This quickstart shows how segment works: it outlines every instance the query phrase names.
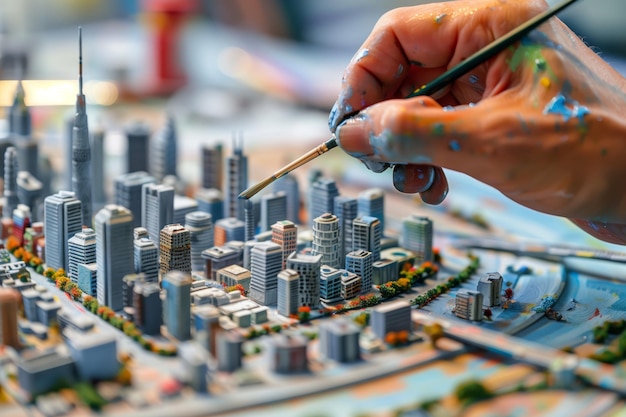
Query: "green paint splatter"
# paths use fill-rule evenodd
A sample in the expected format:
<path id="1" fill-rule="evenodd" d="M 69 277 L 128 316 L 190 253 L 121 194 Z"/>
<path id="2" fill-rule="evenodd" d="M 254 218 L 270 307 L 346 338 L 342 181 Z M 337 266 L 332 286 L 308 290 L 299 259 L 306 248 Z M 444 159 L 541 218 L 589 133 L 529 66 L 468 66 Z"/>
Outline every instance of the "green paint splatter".
<path id="1" fill-rule="evenodd" d="M 602 156 L 606 156 L 608 152 L 606 148 L 602 148 L 601 153 Z"/>
<path id="2" fill-rule="evenodd" d="M 444 133 L 444 129 L 445 131 L 444 125 L 441 123 L 437 123 L 432 125 L 432 134 L 436 136 L 442 136 Z"/>
<path id="3" fill-rule="evenodd" d="M 545 46 L 538 44 L 525 44 L 523 43 L 518 46 L 513 55 L 509 61 L 509 66 L 512 72 L 515 72 L 523 62 L 534 65 L 535 72 L 542 72 L 548 70 L 552 76 L 553 74 L 541 52 Z"/>

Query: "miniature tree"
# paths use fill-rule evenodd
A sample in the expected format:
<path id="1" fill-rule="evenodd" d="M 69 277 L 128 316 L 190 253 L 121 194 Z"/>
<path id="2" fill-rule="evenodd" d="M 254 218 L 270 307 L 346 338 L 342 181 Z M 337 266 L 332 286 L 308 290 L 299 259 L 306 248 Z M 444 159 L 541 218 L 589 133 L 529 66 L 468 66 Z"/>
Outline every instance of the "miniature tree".
<path id="1" fill-rule="evenodd" d="M 398 343 L 398 336 L 397 332 L 391 331 L 392 332 L 388 332 L 385 336 L 385 343 L 386 343 L 391 346 L 396 346 Z"/>
<path id="2" fill-rule="evenodd" d="M 300 322 L 305 323 L 309 321 L 310 317 L 310 312 L 311 310 L 309 306 L 300 306 L 298 309 L 298 318 Z"/>
<path id="3" fill-rule="evenodd" d="M 435 322 L 435 323 L 428 325 L 423 325 L 423 329 L 426 335 L 429 337 L 432 348 L 437 348 L 437 343 L 440 338 L 444 335 L 443 331 L 443 327 L 439 323 Z"/>
<path id="4" fill-rule="evenodd" d="M 493 397 L 493 393 L 489 390 L 479 381 L 471 380 L 472 381 L 467 381 L 457 386 L 455 390 L 455 394 L 459 402 L 465 405 L 467 405 Z"/>
<path id="5" fill-rule="evenodd" d="M 492 310 L 490 308 L 486 308 L 483 312 L 483 316 L 488 320 L 491 321 L 493 314 Z"/>

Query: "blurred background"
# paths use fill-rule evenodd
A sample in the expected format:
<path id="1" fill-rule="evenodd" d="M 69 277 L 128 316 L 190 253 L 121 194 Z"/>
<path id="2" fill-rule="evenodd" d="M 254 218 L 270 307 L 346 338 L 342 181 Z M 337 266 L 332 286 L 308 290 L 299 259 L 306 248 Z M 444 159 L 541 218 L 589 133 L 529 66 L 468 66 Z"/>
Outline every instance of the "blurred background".
<path id="1" fill-rule="evenodd" d="M 179 139 L 179 176 L 184 183 L 194 185 L 199 181 L 198 155 L 202 144 L 223 141 L 227 155 L 233 131 L 244 135 L 246 152 L 260 151 L 251 160 L 250 181 L 259 180 L 273 168 L 328 137 L 327 117 L 339 90 L 342 71 L 380 16 L 389 9 L 427 1 L 317 0 L 0 0 L 0 138 L 7 136 L 6 112 L 13 100 L 18 79 L 23 79 L 26 97 L 33 121 L 33 134 L 50 163 L 58 189 L 67 186 L 68 123 L 72 120 L 77 90 L 78 58 L 77 26 L 82 26 L 85 91 L 91 130 L 102 129 L 106 132 L 105 150 L 108 187 L 112 178 L 125 172 L 122 161 L 127 151 L 125 131 L 131 123 L 142 122 L 155 132 L 162 128 L 168 115 L 175 118 Z M 626 38 L 623 33 L 626 0 L 581 0 L 560 15 L 583 39 L 621 72 L 625 74 Z M 464 177 L 452 175 L 449 202 L 474 210 L 513 210 L 499 194 Z M 339 180 L 391 188 L 389 174 L 374 175 L 339 151 L 316 161 L 318 167 Z M 473 196 L 478 188 L 486 190 L 490 204 Z M 537 216 L 547 222 L 548 216 L 524 210 L 521 216 Z M 462 200 L 463 191 L 469 188 L 471 198 Z"/>

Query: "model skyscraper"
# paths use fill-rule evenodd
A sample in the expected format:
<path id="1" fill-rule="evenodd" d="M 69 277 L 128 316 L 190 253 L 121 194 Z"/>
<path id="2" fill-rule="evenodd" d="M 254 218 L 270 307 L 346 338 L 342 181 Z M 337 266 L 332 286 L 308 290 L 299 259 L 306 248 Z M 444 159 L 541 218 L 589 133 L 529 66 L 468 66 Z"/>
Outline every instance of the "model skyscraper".
<path id="1" fill-rule="evenodd" d="M 380 261 L 380 244 L 382 232 L 381 222 L 377 218 L 368 216 L 362 216 L 353 220 L 353 251 L 360 250 L 365 250 L 372 253 L 372 262 Z"/>
<path id="2" fill-rule="evenodd" d="M 250 298 L 264 305 L 275 305 L 277 302 L 277 277 L 282 268 L 282 247 L 276 243 L 270 242 L 261 242 L 254 246 L 251 252 L 251 269 Z"/>
<path id="3" fill-rule="evenodd" d="M 361 277 L 361 290 L 364 294 L 370 292 L 372 287 L 372 267 L 373 261 L 371 252 L 364 250 L 356 250 L 346 255 L 346 265 L 345 269 Z"/>
<path id="4" fill-rule="evenodd" d="M 385 227 L 384 214 L 384 192 L 382 189 L 375 188 L 369 189 L 359 193 L 357 201 L 358 201 L 358 216 L 369 216 L 377 218 L 380 222 L 381 226 L 381 232 L 384 236 Z"/>
<path id="5" fill-rule="evenodd" d="M 44 230 L 46 253 L 45 259 L 48 266 L 55 269 L 62 268 L 68 271 L 68 242 L 71 237 L 82 230 L 82 215 L 81 202 L 76 197 L 74 193 L 69 191 L 61 191 L 58 193 L 47 197 L 44 202 Z"/>
<path id="6" fill-rule="evenodd" d="M 160 232 L 162 228 L 169 224 L 173 224 L 174 208 L 174 190 L 171 186 L 151 184 L 144 184 L 142 187 L 142 226 L 146 228 L 153 242 L 159 247 Z"/>
<path id="7" fill-rule="evenodd" d="M 192 271 L 202 271 L 204 266 L 204 262 L 201 255 L 202 251 L 214 246 L 214 235 L 211 214 L 200 211 L 196 211 L 186 215 L 185 220 L 185 228 L 190 231 L 191 241 L 191 255 Z"/>
<path id="8" fill-rule="evenodd" d="M 312 227 L 314 219 L 326 213 L 333 213 L 335 197 L 339 196 L 339 192 L 336 185 L 335 181 L 329 178 L 322 177 L 317 179 L 311 186 L 309 190 L 309 223 Z"/>
<path id="9" fill-rule="evenodd" d="M 165 226 L 160 233 L 160 274 L 162 276 L 170 271 L 179 271 L 187 274 L 191 274 L 191 245 L 190 232 L 179 224 L 171 224 Z"/>
<path id="10" fill-rule="evenodd" d="M 191 288 L 191 276 L 178 271 L 171 271 L 163 277 L 162 285 L 165 292 L 165 298 L 163 301 L 163 313 L 164 323 L 170 335 L 181 341 L 187 340 L 191 338 L 191 296 L 190 292 Z"/>
<path id="11" fill-rule="evenodd" d="M 154 242 L 148 237 L 142 237 L 134 240 L 134 268 L 136 273 L 143 273 L 145 282 L 158 282 L 159 272 L 159 252 Z"/>
<path id="12" fill-rule="evenodd" d="M 151 164 L 150 163 L 151 172 L 160 183 L 164 178 L 171 175 L 177 177 L 177 135 L 175 121 L 171 115 L 167 117 L 166 124 L 162 130 L 156 134 L 153 142 Z"/>
<path id="13" fill-rule="evenodd" d="M 149 141 L 151 132 L 149 127 L 145 123 L 137 122 L 126 128 L 127 147 L 126 158 L 127 156 L 126 171 L 128 173 L 132 173 L 142 171 L 148 171 Z"/>
<path id="14" fill-rule="evenodd" d="M 82 31 L 79 26 L 79 90 L 76 100 L 76 114 L 74 124 L 72 131 L 72 190 L 76 193 L 76 197 L 81 201 L 82 207 L 82 225 L 86 225 L 90 227 L 92 223 L 92 211 L 91 156 L 90 141 L 89 136 L 85 97 L 83 93 L 82 62 Z"/>
<path id="15" fill-rule="evenodd" d="M 261 209 L 260 223 L 262 232 L 269 230 L 273 224 L 279 221 L 287 219 L 287 205 L 286 194 L 283 192 L 278 192 L 265 195 L 262 196 L 260 205 Z"/>
<path id="16" fill-rule="evenodd" d="M 413 215 L 403 220 L 402 225 L 402 232 L 401 241 L 402 247 L 415 252 L 416 256 L 416 263 L 420 264 L 426 261 L 432 261 L 433 259 L 432 247 L 433 239 L 433 226 L 432 222 L 429 218 Z"/>
<path id="17" fill-rule="evenodd" d="M 315 255 L 321 255 L 321 264 L 329 266 L 333 268 L 339 268 L 343 265 L 340 264 L 340 244 L 341 238 L 339 230 L 339 223 L 338 219 L 334 214 L 326 213 L 314 219 L 313 224 L 313 234 L 312 253 Z"/>
<path id="18" fill-rule="evenodd" d="M 69 266 L 68 276 L 74 283 L 78 283 L 78 268 L 80 264 L 90 264 L 96 262 L 96 236 L 94 230 L 90 228 L 85 228 L 69 239 L 68 244 Z"/>
<path id="19" fill-rule="evenodd" d="M 273 187 L 273 192 L 285 192 L 287 203 L 287 214 L 285 219 L 300 225 L 300 196 L 299 185 L 296 177 L 291 174 L 286 174 L 274 182 Z"/>
<path id="20" fill-rule="evenodd" d="M 320 277 L 321 255 L 304 255 L 294 252 L 288 258 L 286 267 L 299 273 L 299 306 L 318 307 L 320 300 Z"/>
<path id="21" fill-rule="evenodd" d="M 357 201 L 354 197 L 338 196 L 334 200 L 334 209 L 333 214 L 335 214 L 339 220 L 339 227 L 342 239 L 341 240 L 341 244 L 340 255 L 341 265 L 344 265 L 345 261 L 345 254 L 353 250 L 352 235 L 353 237 L 353 221 L 357 216 Z"/>
<path id="22" fill-rule="evenodd" d="M 142 188 L 144 184 L 151 184 L 156 183 L 156 179 L 145 171 L 138 171 L 118 176 L 115 180 L 115 203 L 128 208 L 133 214 L 133 223 L 134 227 L 138 227 L 142 225 L 143 221 L 142 212 Z"/>
<path id="23" fill-rule="evenodd" d="M 97 299 L 100 304 L 106 305 L 115 310 L 123 309 L 122 284 L 123 276 L 134 273 L 133 262 L 133 237 L 132 214 L 126 207 L 110 204 L 99 211 L 96 216 L 96 239 L 97 245 L 96 249 L 97 269 Z"/>
<path id="24" fill-rule="evenodd" d="M 222 144 L 220 143 L 210 145 L 206 145 L 202 146 L 202 188 L 209 189 L 216 189 L 221 190 L 223 185 L 223 159 Z"/>
<path id="25" fill-rule="evenodd" d="M 24 137 L 29 137 L 31 134 L 32 123 L 31 122 L 31 116 L 25 101 L 25 92 L 21 78 L 18 82 L 13 101 L 11 107 L 9 108 L 7 117 L 9 125 L 9 133 L 13 135 L 18 135 Z"/>
<path id="26" fill-rule="evenodd" d="M 297 245 L 297 226 L 292 222 L 288 220 L 282 220 L 284 221 L 279 221 L 272 225 L 272 242 L 281 245 L 283 252 L 282 268 L 285 268 L 287 259 L 291 253 L 295 252 Z"/>
<path id="27" fill-rule="evenodd" d="M 13 214 L 13 210 L 17 207 L 19 200 L 18 201 L 17 186 L 18 162 L 17 151 L 15 147 L 8 147 L 4 154 L 4 193 L 5 201 L 4 203 L 2 217 L 7 218 L 11 218 Z"/>
<path id="28" fill-rule="evenodd" d="M 226 159 L 226 179 L 224 205 L 224 213 L 225 217 L 233 217 L 243 221 L 244 219 L 244 200 L 238 198 L 239 194 L 248 187 L 248 163 L 247 158 L 243 153 L 242 141 L 238 145 L 235 140 L 233 154 Z"/>

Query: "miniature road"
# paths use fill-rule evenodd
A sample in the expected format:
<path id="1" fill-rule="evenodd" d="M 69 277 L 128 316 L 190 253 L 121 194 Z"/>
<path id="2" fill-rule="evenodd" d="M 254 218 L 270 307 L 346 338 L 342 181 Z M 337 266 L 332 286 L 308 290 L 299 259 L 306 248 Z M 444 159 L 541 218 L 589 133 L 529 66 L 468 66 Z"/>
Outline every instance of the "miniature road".
<path id="1" fill-rule="evenodd" d="M 422 324 L 438 323 L 442 326 L 445 335 L 454 340 L 481 348 L 493 353 L 546 369 L 565 371 L 570 371 L 583 378 L 597 387 L 617 392 L 621 394 L 626 394 L 626 380 L 619 374 L 614 366 L 587 359 L 580 359 L 575 355 L 522 339 L 482 328 L 469 324 L 459 323 L 425 313 L 419 310 L 412 310 L 412 316 L 413 320 Z"/>

